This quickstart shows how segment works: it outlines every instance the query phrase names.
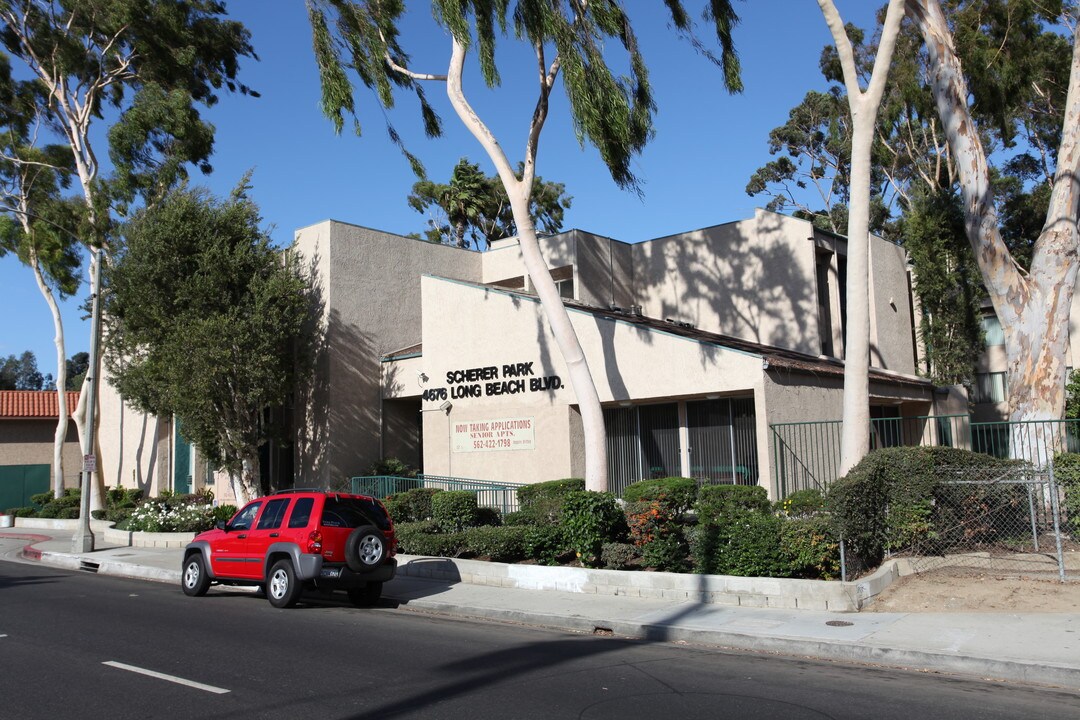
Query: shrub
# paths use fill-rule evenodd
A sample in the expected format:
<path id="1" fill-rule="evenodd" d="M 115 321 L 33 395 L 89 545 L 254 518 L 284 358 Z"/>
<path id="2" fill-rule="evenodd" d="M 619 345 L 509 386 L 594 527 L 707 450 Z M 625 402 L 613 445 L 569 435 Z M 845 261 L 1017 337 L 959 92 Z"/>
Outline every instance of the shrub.
<path id="1" fill-rule="evenodd" d="M 638 548 L 632 544 L 626 543 L 604 543 L 601 548 L 601 560 L 605 568 L 619 570 L 629 567 L 640 555 Z"/>
<path id="2" fill-rule="evenodd" d="M 725 513 L 716 519 L 701 523 L 692 542 L 695 571 L 703 573 L 745 576 L 774 577 L 784 577 L 789 575 L 791 565 L 781 547 L 781 519 L 771 514 L 745 509 L 737 509 Z"/>
<path id="3" fill-rule="evenodd" d="M 626 533 L 626 525 L 624 517 L 617 505 L 614 495 L 608 492 L 574 491 L 567 494 L 563 503 L 560 523 L 571 549 L 575 552 L 582 564 L 588 567 L 594 567 L 599 563 L 601 548 L 604 543 L 617 540 Z"/>
<path id="4" fill-rule="evenodd" d="M 457 557 L 463 552 L 466 546 L 464 532 L 452 532 L 448 533 L 440 532 L 438 524 L 432 520 L 395 524 L 395 533 L 399 552 L 407 554 L 441 557 Z"/>
<path id="5" fill-rule="evenodd" d="M 388 496 L 383 502 L 394 522 L 414 522 L 433 518 L 432 497 L 443 490 L 437 488 L 416 488 Z"/>
<path id="6" fill-rule="evenodd" d="M 567 495 L 571 493 L 585 491 L 585 480 L 578 478 L 563 479 L 532 484 L 518 488 L 517 495 L 522 510 L 533 514 L 537 523 L 559 524 L 563 504 Z"/>
<path id="7" fill-rule="evenodd" d="M 766 513 L 770 512 L 771 507 L 765 488 L 758 486 L 728 485 L 707 485 L 700 488 L 696 505 L 696 510 L 699 521 L 712 519 L 732 512 L 739 511 Z"/>
<path id="8" fill-rule="evenodd" d="M 942 543 L 945 539 L 938 532 L 951 523 L 946 514 L 935 511 L 947 504 L 935 502 L 936 496 L 947 498 L 957 487 L 944 485 L 941 480 L 957 473 L 982 468 L 1004 468 L 1017 465 L 1015 461 L 997 459 L 987 455 L 946 447 L 902 447 L 875 451 L 866 456 L 847 475 L 832 484 L 825 503 L 832 514 L 838 534 L 844 538 L 851 553 L 870 568 L 879 564 L 885 553 L 910 547 L 914 543 Z"/>
<path id="9" fill-rule="evenodd" d="M 688 550 L 681 531 L 681 525 L 676 519 L 673 506 L 661 500 L 626 502 L 624 511 L 631 541 L 639 550 L 646 566 L 661 570 L 680 571 L 685 569 Z"/>
<path id="10" fill-rule="evenodd" d="M 469 529 L 464 532 L 464 543 L 466 552 L 498 562 L 514 562 L 525 557 L 525 536 L 528 529 L 518 526 L 482 526 Z"/>
<path id="11" fill-rule="evenodd" d="M 560 526 L 553 525 L 525 525 L 524 544 L 525 556 L 543 565 L 557 565 L 565 557 L 570 556 L 571 550 L 566 535 Z"/>
<path id="12" fill-rule="evenodd" d="M 823 515 L 816 515 L 807 517 L 784 519 L 780 527 L 781 548 L 789 567 L 789 576 L 801 578 L 831 580 L 840 576 L 840 564 L 839 541 L 834 532 L 831 519 Z"/>
<path id="13" fill-rule="evenodd" d="M 205 502 L 197 501 L 190 496 L 179 496 L 171 494 L 165 498 L 147 500 L 132 512 L 127 524 L 127 529 L 133 531 L 160 532 L 198 532 L 212 528 L 214 524 L 213 507 Z"/>
<path id="14" fill-rule="evenodd" d="M 785 516 L 793 518 L 813 516 L 824 511 L 825 499 L 821 491 L 814 489 L 803 489 L 795 492 L 775 504 L 775 510 Z"/>
<path id="15" fill-rule="evenodd" d="M 1067 526 L 1074 537 L 1080 536 L 1080 453 L 1060 453 L 1054 457 L 1054 465 L 1055 479 L 1064 488 L 1065 502 L 1065 509 L 1068 517 Z"/>
<path id="16" fill-rule="evenodd" d="M 37 513 L 37 509 L 32 506 L 24 506 L 8 509 L 6 513 L 17 518 L 22 517 L 22 518 L 35 517 Z"/>
<path id="17" fill-rule="evenodd" d="M 501 512 L 496 508 L 484 506 L 478 508 L 476 525 L 480 527 L 487 526 L 499 526 L 503 525 L 502 516 Z"/>
<path id="18" fill-rule="evenodd" d="M 388 457 L 374 463 L 368 468 L 368 476 L 388 476 L 408 478 L 415 478 L 417 473 L 416 469 L 411 467 L 406 463 L 394 457 Z"/>
<path id="19" fill-rule="evenodd" d="M 237 506 L 230 504 L 224 504 L 213 507 L 212 512 L 212 520 L 215 526 L 219 522 L 227 522 L 237 513 L 239 508 Z"/>
<path id="20" fill-rule="evenodd" d="M 444 532 L 457 532 L 479 525 L 479 513 L 476 494 L 471 491 L 444 491 L 435 494 L 431 497 L 432 509 L 432 517 Z"/>
<path id="21" fill-rule="evenodd" d="M 537 516 L 535 513 L 529 510 L 519 510 L 504 514 L 501 521 L 504 526 L 527 526 L 539 524 Z"/>
<path id="22" fill-rule="evenodd" d="M 633 483 L 624 489 L 622 497 L 628 503 L 647 501 L 656 501 L 668 509 L 669 513 L 676 519 L 680 519 L 683 514 L 693 507 L 698 495 L 698 488 L 697 481 L 691 478 L 675 477 L 669 477 L 660 479 L 644 480 Z"/>

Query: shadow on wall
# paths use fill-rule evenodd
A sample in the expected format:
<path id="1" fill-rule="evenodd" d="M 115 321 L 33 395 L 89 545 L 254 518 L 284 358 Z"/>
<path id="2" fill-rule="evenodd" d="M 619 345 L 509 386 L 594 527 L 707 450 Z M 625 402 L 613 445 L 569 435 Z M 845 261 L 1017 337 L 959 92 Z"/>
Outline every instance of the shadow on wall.
<path id="1" fill-rule="evenodd" d="M 803 270 L 791 248 L 794 243 L 808 243 L 809 239 L 792 233 L 791 219 L 769 213 L 759 213 L 751 220 L 723 225 L 647 242 L 635 247 L 636 265 L 642 269 L 635 276 L 635 293 L 650 315 L 693 323 L 703 330 L 744 338 L 762 344 L 787 348 L 815 355 L 820 353 L 820 339 L 813 331 L 817 325 L 816 283 L 813 266 Z M 654 297 L 662 298 L 658 306 L 647 301 Z M 712 352 L 705 345 L 702 352 Z"/>
<path id="2" fill-rule="evenodd" d="M 311 368 L 307 376 L 297 378 L 293 416 L 295 444 L 296 480 L 299 487 L 318 479 L 325 463 L 326 441 L 329 427 L 327 409 L 329 380 L 328 365 L 328 332 L 324 322 L 326 302 L 324 290 L 317 271 L 319 260 L 317 253 L 305 267 L 306 276 L 310 279 L 308 298 L 308 320 L 301 332 L 302 347 L 298 348 L 298 355 L 305 352 L 311 360 Z"/>

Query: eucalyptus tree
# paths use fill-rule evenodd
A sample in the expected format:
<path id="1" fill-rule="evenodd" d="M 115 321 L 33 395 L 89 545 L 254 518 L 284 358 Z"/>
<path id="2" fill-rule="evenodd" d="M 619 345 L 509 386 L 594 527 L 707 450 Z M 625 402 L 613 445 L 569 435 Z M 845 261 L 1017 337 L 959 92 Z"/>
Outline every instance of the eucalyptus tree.
<path id="1" fill-rule="evenodd" d="M 509 199 L 499 177 L 484 175 L 478 165 L 462 157 L 454 168 L 449 183 L 437 183 L 426 179 L 415 182 L 407 202 L 415 211 L 429 214 L 426 238 L 432 242 L 452 244 L 464 248 L 488 249 L 493 241 L 513 236 L 517 234 Z M 571 207 L 572 198 L 565 193 L 565 185 L 535 176 L 530 198 L 529 215 L 542 232 L 549 234 L 558 233 L 562 228 L 564 212 Z M 521 175 L 522 169 L 519 163 L 517 173 Z"/>
<path id="2" fill-rule="evenodd" d="M 51 133 L 66 143 L 71 159 L 56 168 L 70 167 L 81 191 L 80 241 L 90 252 L 89 272 L 91 288 L 99 288 L 102 261 L 112 235 L 112 201 L 131 202 L 136 196 L 157 197 L 186 173 L 186 163 L 194 163 L 205 170 L 212 145 L 213 128 L 200 118 L 195 105 L 213 106 L 222 87 L 248 93 L 248 88 L 236 82 L 239 58 L 254 55 L 247 31 L 240 23 L 223 19 L 224 4 L 215 0 L 0 0 L 0 39 L 9 54 L 40 87 L 38 113 Z M 101 175 L 102 134 L 93 132 L 104 121 L 107 107 L 120 113 L 109 134 L 116 175 L 110 184 Z M 100 454 L 85 430 L 88 391 L 85 386 L 74 418 L 80 432 L 83 454 Z M 93 356 L 85 383 L 95 384 L 100 362 Z"/>
<path id="3" fill-rule="evenodd" d="M 630 165 L 652 135 L 655 105 L 646 64 L 628 15 L 618 0 L 554 2 L 547 0 L 436 0 L 430 3 L 435 21 L 449 33 L 448 64 L 432 73 L 411 66 L 401 35 L 401 20 L 406 6 L 402 0 L 307 0 L 316 56 L 320 72 L 323 110 L 340 133 L 347 114 L 360 132 L 354 88 L 346 71 L 352 68 L 360 85 L 373 91 L 383 107 L 393 107 L 396 89 L 415 93 L 428 135 L 440 135 L 441 121 L 424 94 L 422 83 L 443 83 L 454 112 L 489 155 L 509 199 L 524 262 L 564 361 L 581 413 L 584 437 L 586 486 L 599 491 L 607 488 L 606 436 L 599 398 L 583 350 L 541 252 L 529 210 L 541 133 L 548 117 L 550 96 L 560 79 L 567 96 L 569 110 L 578 139 L 595 146 L 618 186 L 638 190 L 638 182 Z M 517 172 L 499 140 L 471 104 L 464 88 L 465 61 L 470 50 L 477 53 L 482 77 L 489 89 L 501 83 L 495 59 L 495 41 L 512 27 L 514 37 L 532 49 L 536 63 L 530 77 L 517 82 L 534 84 L 536 101 L 525 133 L 521 171 Z M 718 60 L 728 90 L 740 90 L 739 68 L 731 33 L 737 18 L 729 0 L 710 0 L 704 13 L 715 26 L 721 50 Z M 664 0 L 676 29 L 692 36 L 693 23 L 680 0 Z M 615 74 L 607 63 L 617 46 L 624 50 L 628 75 Z M 400 136 L 391 128 L 391 139 L 400 144 Z M 420 162 L 406 152 L 417 171 Z"/>
<path id="4" fill-rule="evenodd" d="M 55 496 L 63 495 L 64 481 L 63 449 L 68 433 L 69 410 L 65 391 L 67 383 L 65 339 L 59 301 L 73 295 L 78 290 L 81 262 L 76 235 L 77 207 L 61 198 L 61 192 L 70 185 L 70 151 L 61 144 L 37 145 L 37 138 L 42 129 L 40 85 L 34 81 L 14 80 L 7 56 L 0 55 L 0 214 L 0 255 L 10 252 L 32 271 L 37 286 L 50 311 L 53 322 L 57 364 L 55 387 L 58 392 L 58 416 L 54 439 L 51 488 Z"/>
<path id="5" fill-rule="evenodd" d="M 847 321 L 845 331 L 845 361 L 840 473 L 845 474 L 869 452 L 870 429 L 869 412 L 870 319 L 869 314 L 869 230 L 870 221 L 871 153 L 875 137 L 876 121 L 904 11 L 904 0 L 890 0 L 872 73 L 865 91 L 861 88 L 853 46 L 840 16 L 832 0 L 817 0 L 833 36 L 847 92 L 847 98 L 852 120 L 850 174 L 850 199 L 847 229 Z"/>
<path id="6" fill-rule="evenodd" d="M 1080 46 L 1075 5 L 1058 2 L 987 3 L 994 12 L 981 13 L 975 26 L 964 31 L 976 35 L 988 63 L 1001 63 L 1001 70 L 1011 70 L 1030 59 L 1031 51 L 1013 59 L 1003 54 L 1009 34 L 1036 35 L 1044 47 L 1059 47 L 1058 54 L 1072 57 L 1068 73 L 1017 83 L 1019 75 L 1006 71 L 966 74 L 956 49 L 959 32 L 955 9 L 950 21 L 937 0 L 908 0 L 908 9 L 925 40 L 931 89 L 957 169 L 963 203 L 965 229 L 981 271 L 983 282 L 1004 331 L 1009 383 L 1009 419 L 1015 421 L 1061 419 L 1065 408 L 1065 355 L 1080 246 L 1077 224 L 1080 199 Z M 1031 241 L 1030 267 L 1022 268 L 1003 237 L 991 167 L 975 115 L 980 111 L 998 115 L 1000 136 L 1005 140 L 1018 128 L 1026 130 L 1036 163 L 1051 177 L 1042 227 Z M 1060 120 L 1060 129 L 1046 117 L 1027 118 L 1013 110 L 1016 97 L 1031 99 L 1031 107 L 1051 107 Z M 1063 34 L 1043 32 L 1043 23 L 1058 21 L 1063 16 L 1071 23 L 1071 52 L 1066 51 L 1069 42 Z M 1013 452 L 1041 462 L 1047 459 L 1043 443 L 1034 448 L 1014 447 Z"/>

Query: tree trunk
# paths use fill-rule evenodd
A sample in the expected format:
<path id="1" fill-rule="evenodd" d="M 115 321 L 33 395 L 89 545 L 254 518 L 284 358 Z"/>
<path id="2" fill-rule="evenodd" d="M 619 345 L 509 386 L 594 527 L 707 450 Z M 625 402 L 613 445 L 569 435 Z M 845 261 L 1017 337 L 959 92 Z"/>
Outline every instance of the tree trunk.
<path id="1" fill-rule="evenodd" d="M 1009 419 L 1014 422 L 1058 420 L 1064 416 L 1065 353 L 1068 343 L 1068 325 L 1077 273 L 1078 232 L 1077 224 L 1080 195 L 1080 57 L 1077 28 L 1074 32 L 1072 57 L 1061 144 L 1046 222 L 1036 243 L 1030 271 L 1026 275 L 1018 268 L 1000 234 L 986 155 L 967 105 L 969 94 L 946 19 L 937 0 L 908 0 L 909 12 L 918 24 L 927 48 L 931 87 L 957 168 L 964 204 L 966 231 L 997 316 L 1004 331 L 1008 363 Z M 1025 441 L 1015 432 L 1011 455 L 1041 463 L 1048 459 L 1045 444 Z"/>
<path id="2" fill-rule="evenodd" d="M 831 0 L 819 0 L 819 5 L 834 38 L 842 66 L 853 124 L 849 210 L 847 234 L 847 326 L 845 330 L 845 361 L 840 474 L 844 475 L 869 452 L 870 432 L 869 399 L 870 335 L 869 299 L 869 223 L 871 192 L 871 156 L 877 115 L 903 13 L 904 0 L 890 0 L 872 76 L 865 92 L 859 86 L 852 47 L 840 16 Z"/>
<path id="3" fill-rule="evenodd" d="M 535 161 L 536 141 L 546 115 L 546 96 L 543 92 L 532 122 L 523 178 L 519 180 L 497 140 L 469 104 L 462 89 L 462 72 L 466 50 L 454 37 L 453 52 L 447 79 L 447 91 L 451 103 L 464 125 L 481 144 L 496 168 L 510 201 L 524 263 L 565 363 L 581 414 L 584 438 L 586 488 L 595 491 L 608 491 L 607 444 L 602 409 L 589 366 L 565 307 L 541 252 L 529 211 Z"/>
<path id="4" fill-rule="evenodd" d="M 57 426 L 54 435 L 54 441 L 52 467 L 52 490 L 54 497 L 59 498 L 64 494 L 64 479 L 63 452 L 68 430 L 69 418 L 66 390 L 67 368 L 63 323 L 57 301 L 43 274 L 35 250 L 31 248 L 30 263 L 38 287 L 49 308 L 53 320 L 55 332 L 54 339 L 57 355 L 57 367 L 56 380 L 58 415 Z"/>

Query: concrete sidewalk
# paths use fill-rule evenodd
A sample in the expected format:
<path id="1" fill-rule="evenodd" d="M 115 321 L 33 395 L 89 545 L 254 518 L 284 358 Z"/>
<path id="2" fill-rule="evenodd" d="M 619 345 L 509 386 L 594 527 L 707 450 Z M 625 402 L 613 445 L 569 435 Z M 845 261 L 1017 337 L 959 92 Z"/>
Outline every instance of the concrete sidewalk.
<path id="1" fill-rule="evenodd" d="M 677 642 L 952 673 L 1017 682 L 1044 684 L 1080 690 L 1080 613 L 1007 614 L 995 613 L 839 613 L 822 611 L 737 607 L 690 602 L 544 590 L 527 590 L 431 580 L 401 575 L 385 587 L 384 598 L 403 609 L 527 624 L 589 633 L 610 634 L 656 642 Z M 181 549 L 96 546 L 94 553 L 72 554 L 70 530 L 15 528 L 0 530 L 0 559 L 27 558 L 65 569 L 180 584 Z M 423 559 L 399 556 L 400 563 L 419 562 Z"/>

